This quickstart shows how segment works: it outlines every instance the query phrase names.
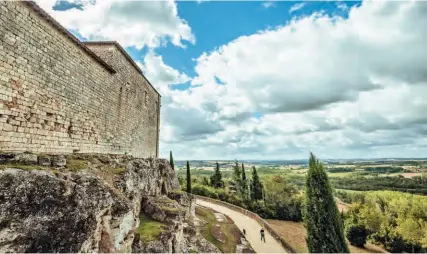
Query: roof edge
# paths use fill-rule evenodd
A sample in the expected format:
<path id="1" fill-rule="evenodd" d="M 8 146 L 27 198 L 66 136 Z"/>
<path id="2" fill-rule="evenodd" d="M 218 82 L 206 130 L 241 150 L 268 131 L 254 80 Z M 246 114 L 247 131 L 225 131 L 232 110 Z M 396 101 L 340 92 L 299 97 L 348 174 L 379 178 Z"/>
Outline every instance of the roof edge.
<path id="1" fill-rule="evenodd" d="M 23 1 L 26 5 L 33 9 L 34 11 L 51 24 L 60 32 L 66 36 L 71 40 L 91 57 L 99 63 L 108 71 L 112 74 L 116 74 L 116 70 L 110 65 L 103 60 L 97 55 L 87 47 L 77 38 L 64 27 L 49 14 L 40 7 L 33 1 L 31 1 L 25 0 L 27 1 Z"/>
<path id="2" fill-rule="evenodd" d="M 160 97 L 161 97 L 161 95 L 156 89 L 145 76 L 143 72 L 135 62 L 132 58 L 125 50 L 117 41 L 84 41 L 83 44 L 90 45 L 112 45 L 117 47 L 119 51 L 123 54 L 128 61 L 143 77 L 147 82 Z"/>

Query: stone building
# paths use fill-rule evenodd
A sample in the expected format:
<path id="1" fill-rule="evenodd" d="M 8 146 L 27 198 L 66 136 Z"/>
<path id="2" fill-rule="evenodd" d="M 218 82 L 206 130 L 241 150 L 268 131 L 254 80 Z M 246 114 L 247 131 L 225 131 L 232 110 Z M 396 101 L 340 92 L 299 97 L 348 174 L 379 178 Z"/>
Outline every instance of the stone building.
<path id="1" fill-rule="evenodd" d="M 129 154 L 139 157 L 158 157 L 159 133 L 160 95 L 145 77 L 142 72 L 131 58 L 117 42 L 81 42 L 33 2 L 0 1 L 0 151 L 29 151 L 39 153 L 70 153 L 74 152 L 91 153 Z"/>

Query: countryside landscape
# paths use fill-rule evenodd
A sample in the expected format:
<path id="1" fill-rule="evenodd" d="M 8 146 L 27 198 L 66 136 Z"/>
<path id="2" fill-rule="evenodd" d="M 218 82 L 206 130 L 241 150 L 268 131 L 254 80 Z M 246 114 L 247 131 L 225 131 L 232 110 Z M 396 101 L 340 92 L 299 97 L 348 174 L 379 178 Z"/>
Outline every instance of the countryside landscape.
<path id="1" fill-rule="evenodd" d="M 350 251 L 355 253 L 410 252 L 425 252 L 427 224 L 423 223 L 427 209 L 427 159 L 405 159 L 391 158 L 382 159 L 324 160 L 324 166 L 334 190 L 334 197 L 344 223 L 345 231 L 350 242 Z M 302 212 L 303 208 L 305 183 L 308 169 L 308 160 L 260 161 L 190 161 L 191 169 L 192 193 L 221 200 L 246 208 L 259 214 L 269 222 L 282 236 L 296 252 L 308 252 L 306 241 L 306 230 L 304 226 Z M 249 190 L 252 183 L 254 167 L 261 181 L 263 193 L 262 197 L 258 200 L 244 194 L 236 189 L 236 184 L 244 169 L 247 177 L 247 183 Z M 175 165 L 182 188 L 186 190 L 186 161 L 176 161 Z M 220 188 L 213 187 L 212 177 L 215 173 L 217 162 L 221 172 L 223 184 Z"/>

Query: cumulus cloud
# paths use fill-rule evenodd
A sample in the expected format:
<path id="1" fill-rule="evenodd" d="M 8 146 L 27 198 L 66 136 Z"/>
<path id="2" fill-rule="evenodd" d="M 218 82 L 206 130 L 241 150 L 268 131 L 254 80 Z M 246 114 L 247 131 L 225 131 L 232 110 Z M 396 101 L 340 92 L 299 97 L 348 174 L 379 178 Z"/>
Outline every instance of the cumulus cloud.
<path id="1" fill-rule="evenodd" d="M 184 47 L 183 41 L 195 43 L 195 38 L 188 23 L 178 16 L 177 7 L 175 1 L 127 1 L 105 0 L 100 1 L 84 0 L 76 0 L 73 2 L 81 7 L 61 11 L 51 9 L 58 2 L 55 0 L 38 0 L 37 3 L 57 19 L 65 27 L 76 31 L 84 37 L 90 40 L 115 40 L 122 44 L 122 46 L 134 46 L 139 49 L 145 46 L 153 48 L 163 45 L 169 41 L 177 46 Z"/>
<path id="2" fill-rule="evenodd" d="M 309 149 L 326 158 L 353 157 L 423 156 L 427 150 L 425 145 L 427 141 L 422 135 L 426 132 L 426 124 L 427 101 L 424 97 L 427 93 L 427 51 L 421 42 L 427 40 L 427 4 L 419 1 L 393 2 L 377 2 L 369 1 L 348 10 L 348 19 L 319 12 L 307 17 L 296 18 L 283 26 L 240 37 L 210 52 L 202 54 L 197 60 L 196 70 L 197 76 L 192 79 L 191 95 L 201 104 L 214 103 L 215 112 L 208 114 L 225 128 L 214 133 L 203 141 L 212 144 L 222 143 L 223 152 L 246 158 L 280 158 L 305 157 Z M 256 113 L 260 113 L 262 117 L 252 117 Z M 208 93 L 212 96 L 199 96 Z"/>

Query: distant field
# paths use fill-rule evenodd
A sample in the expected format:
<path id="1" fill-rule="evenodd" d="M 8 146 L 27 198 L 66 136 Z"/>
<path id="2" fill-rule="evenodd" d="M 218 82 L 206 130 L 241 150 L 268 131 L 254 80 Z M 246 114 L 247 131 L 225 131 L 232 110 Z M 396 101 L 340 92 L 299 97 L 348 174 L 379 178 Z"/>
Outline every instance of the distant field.
<path id="1" fill-rule="evenodd" d="M 300 253 L 308 253 L 308 250 L 305 239 L 306 237 L 306 230 L 302 223 L 298 222 L 286 221 L 274 220 L 266 219 L 269 223 L 285 240 L 290 246 Z M 365 248 L 361 248 L 349 245 L 350 251 L 352 253 L 386 253 L 386 251 L 379 247 L 368 243 Z"/>

